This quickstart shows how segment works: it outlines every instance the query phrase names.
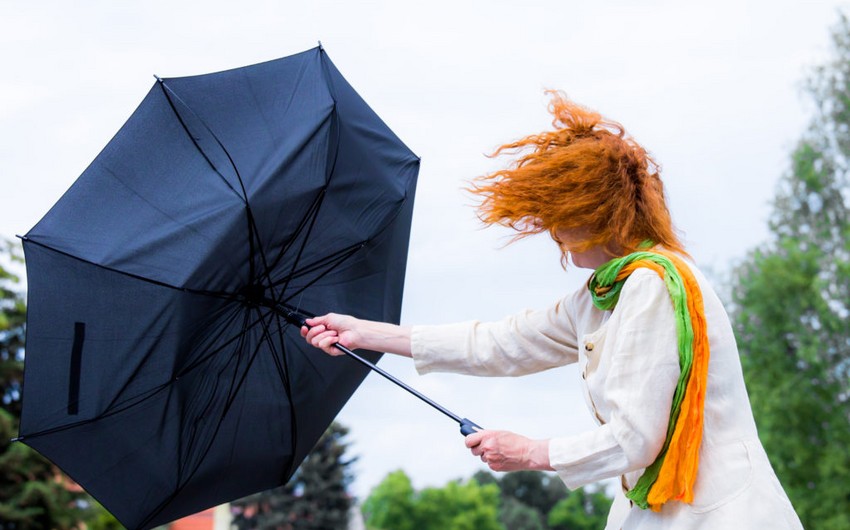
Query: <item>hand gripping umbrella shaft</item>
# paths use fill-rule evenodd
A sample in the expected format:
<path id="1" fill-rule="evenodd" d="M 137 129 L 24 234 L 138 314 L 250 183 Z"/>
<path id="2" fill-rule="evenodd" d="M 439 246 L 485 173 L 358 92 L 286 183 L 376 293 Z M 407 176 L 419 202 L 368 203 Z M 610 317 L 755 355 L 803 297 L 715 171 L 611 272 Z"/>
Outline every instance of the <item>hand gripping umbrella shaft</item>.
<path id="1" fill-rule="evenodd" d="M 353 359 L 362 364 L 423 401 L 450 418 L 459 424 L 461 435 L 466 436 L 482 429 L 479 425 L 466 418 L 462 418 L 426 396 L 376 365 L 341 344 L 337 343 L 333 346 Z M 288 322 L 298 326 L 310 327 L 302 316 L 284 307 L 278 305 L 277 308 Z"/>

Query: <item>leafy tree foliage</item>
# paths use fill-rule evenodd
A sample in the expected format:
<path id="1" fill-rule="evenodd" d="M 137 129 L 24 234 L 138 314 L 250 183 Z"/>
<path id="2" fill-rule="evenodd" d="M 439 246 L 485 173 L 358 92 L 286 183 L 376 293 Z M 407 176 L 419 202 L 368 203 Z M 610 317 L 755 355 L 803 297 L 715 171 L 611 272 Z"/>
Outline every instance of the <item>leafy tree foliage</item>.
<path id="1" fill-rule="evenodd" d="M 464 530 L 468 529 L 536 530 L 604 527 L 611 501 L 603 492 L 590 493 L 582 489 L 570 493 L 557 477 L 539 471 L 523 471 L 504 474 L 500 479 L 486 471 L 478 471 L 468 482 L 452 481 L 442 488 L 428 488 L 417 493 L 406 474 L 400 470 L 388 475 L 373 491 L 362 507 L 369 530 Z"/>
<path id="2" fill-rule="evenodd" d="M 502 495 L 504 499 L 514 499 L 535 510 L 544 518 L 558 502 L 568 497 L 569 493 L 562 481 L 553 475 L 538 471 L 517 471 L 504 474 L 499 482 Z"/>
<path id="3" fill-rule="evenodd" d="M 499 514 L 499 519 L 503 526 L 508 530 L 544 530 L 548 528 L 543 519 L 539 511 L 512 497 L 503 497 L 501 503 Z"/>
<path id="4" fill-rule="evenodd" d="M 850 474 L 850 350 L 850 215 L 846 176 L 850 157 L 850 22 L 843 15 L 833 34 L 834 59 L 816 69 L 807 87 L 816 104 L 816 116 L 792 153 L 790 171 L 781 179 L 770 224 L 773 239 L 750 253 L 733 276 L 733 319 L 742 357 L 745 376 L 761 438 L 780 479 L 806 528 L 833 529 L 850 528 L 850 497 L 847 493 L 847 478 Z"/>
<path id="5" fill-rule="evenodd" d="M 21 413 L 21 395 L 23 372 L 26 309 L 24 297 L 18 286 L 19 279 L 9 268 L 23 262 L 19 247 L 8 241 L 0 240 L 0 407 L 14 418 L 19 418 Z"/>
<path id="6" fill-rule="evenodd" d="M 372 492 L 362 507 L 367 527 L 371 530 L 504 530 L 498 521 L 499 489 L 495 484 L 481 485 L 475 480 L 449 482 L 444 488 L 427 488 L 418 493 L 414 490 L 408 477 L 404 472 L 399 470 L 388 475 Z"/>
<path id="7" fill-rule="evenodd" d="M 345 459 L 345 452 L 348 446 L 344 439 L 349 432 L 347 428 L 334 422 L 326 431 L 287 484 L 279 488 L 256 494 L 234 502 L 232 506 L 237 512 L 233 522 L 238 529 L 321 530 L 345 529 L 348 524 L 351 499 L 346 490 L 352 479 L 350 468 L 355 459 Z"/>
<path id="8" fill-rule="evenodd" d="M 594 530 L 604 528 L 607 521 L 607 516 L 612 500 L 601 491 L 589 491 L 581 488 L 573 492 L 566 498 L 558 502 L 549 513 L 548 518 L 549 528 L 553 530 Z"/>
<path id="9" fill-rule="evenodd" d="M 391 473 L 374 489 L 361 507 L 368 527 L 372 529 L 389 528 L 393 530 L 416 530 L 418 522 L 415 507 L 416 503 L 415 492 L 409 477 L 400 469 Z"/>

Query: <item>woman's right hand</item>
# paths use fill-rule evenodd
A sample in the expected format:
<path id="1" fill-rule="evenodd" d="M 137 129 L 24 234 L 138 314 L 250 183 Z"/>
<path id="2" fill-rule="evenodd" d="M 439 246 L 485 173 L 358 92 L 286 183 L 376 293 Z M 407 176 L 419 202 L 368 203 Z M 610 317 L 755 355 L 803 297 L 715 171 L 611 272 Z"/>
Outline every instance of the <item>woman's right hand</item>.
<path id="1" fill-rule="evenodd" d="M 361 333 L 357 330 L 361 321 L 351 316 L 331 313 L 324 315 L 306 319 L 307 326 L 301 327 L 301 334 L 309 344 L 331 355 L 343 355 L 343 351 L 333 346 L 338 343 L 350 349 L 357 349 L 361 347 Z"/>

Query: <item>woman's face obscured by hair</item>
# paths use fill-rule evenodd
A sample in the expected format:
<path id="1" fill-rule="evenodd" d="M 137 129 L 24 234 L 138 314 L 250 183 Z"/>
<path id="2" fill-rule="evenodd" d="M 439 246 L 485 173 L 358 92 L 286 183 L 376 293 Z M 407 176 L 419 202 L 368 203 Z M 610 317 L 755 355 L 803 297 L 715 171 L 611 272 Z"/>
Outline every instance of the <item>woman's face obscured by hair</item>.
<path id="1" fill-rule="evenodd" d="M 570 260 L 576 267 L 588 269 L 595 269 L 608 262 L 612 257 L 610 250 L 603 246 L 596 246 L 584 251 L 576 251 L 572 250 L 580 243 L 588 239 L 588 234 L 586 229 L 559 229 L 554 231 L 553 238 L 559 245 L 562 251 L 568 255 Z"/>

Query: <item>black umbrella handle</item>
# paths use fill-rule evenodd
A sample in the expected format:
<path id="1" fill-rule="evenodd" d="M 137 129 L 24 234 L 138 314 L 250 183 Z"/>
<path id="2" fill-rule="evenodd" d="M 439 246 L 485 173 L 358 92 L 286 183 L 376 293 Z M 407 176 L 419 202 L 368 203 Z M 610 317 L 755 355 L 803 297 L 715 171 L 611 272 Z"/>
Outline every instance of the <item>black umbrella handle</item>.
<path id="1" fill-rule="evenodd" d="M 467 418 L 463 418 L 460 423 L 460 431 L 463 436 L 468 436 L 468 435 L 484 429 Z"/>
<path id="2" fill-rule="evenodd" d="M 461 433 L 464 437 L 483 428 L 468 419 L 460 417 L 384 370 L 341 344 L 337 343 L 333 346 L 341 351 L 346 355 L 369 368 L 415 396 L 452 419 L 459 424 Z M 278 305 L 277 308 L 288 322 L 301 327 L 311 327 L 307 325 L 304 317 L 298 313 L 287 308 Z"/>

